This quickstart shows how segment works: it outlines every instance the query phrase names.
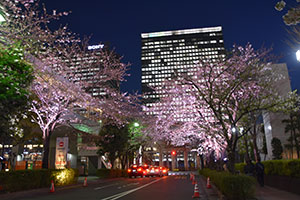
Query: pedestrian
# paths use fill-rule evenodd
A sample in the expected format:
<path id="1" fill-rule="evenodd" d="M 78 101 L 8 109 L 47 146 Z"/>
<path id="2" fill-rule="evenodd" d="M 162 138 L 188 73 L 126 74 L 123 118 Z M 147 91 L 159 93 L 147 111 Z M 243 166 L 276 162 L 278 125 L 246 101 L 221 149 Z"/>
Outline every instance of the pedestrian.
<path id="1" fill-rule="evenodd" d="M 260 157 L 259 159 L 258 157 L 257 162 L 255 166 L 256 176 L 257 180 L 261 187 L 265 186 L 264 185 L 264 166 L 260 161 Z"/>
<path id="2" fill-rule="evenodd" d="M 244 173 L 249 176 L 253 176 L 254 178 L 255 166 L 249 158 L 246 162 L 247 163 L 244 167 Z"/>

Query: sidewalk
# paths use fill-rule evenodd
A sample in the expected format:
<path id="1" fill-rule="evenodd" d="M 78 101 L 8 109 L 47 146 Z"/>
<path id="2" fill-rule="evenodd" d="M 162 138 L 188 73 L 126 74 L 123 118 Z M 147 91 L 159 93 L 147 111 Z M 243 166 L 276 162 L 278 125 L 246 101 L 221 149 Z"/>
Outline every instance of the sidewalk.
<path id="1" fill-rule="evenodd" d="M 257 184 L 256 189 L 256 191 L 255 200 L 300 200 L 300 195 L 299 195 L 285 191 L 275 188 L 267 186 L 261 187 Z M 212 184 L 212 189 L 207 189 L 206 186 L 206 181 L 205 177 L 201 176 L 200 176 L 199 183 L 203 189 L 204 190 L 199 192 L 209 200 L 215 200 L 226 199 L 216 187 Z M 300 190 L 300 185 L 299 188 Z"/>
<path id="2" fill-rule="evenodd" d="M 218 200 L 223 199 L 223 196 L 213 184 L 211 184 L 212 188 L 208 189 L 207 190 L 206 183 L 207 185 L 206 181 L 207 181 L 205 177 L 200 175 L 199 174 L 200 178 L 196 180 L 199 180 L 199 187 L 203 190 L 201 191 L 200 192 L 200 196 L 205 197 L 205 199 L 210 200 Z"/>
<path id="3" fill-rule="evenodd" d="M 262 187 L 258 186 L 256 188 L 256 199 L 259 200 L 300 200 L 300 195 L 299 195 L 281 190 L 267 186 Z"/>

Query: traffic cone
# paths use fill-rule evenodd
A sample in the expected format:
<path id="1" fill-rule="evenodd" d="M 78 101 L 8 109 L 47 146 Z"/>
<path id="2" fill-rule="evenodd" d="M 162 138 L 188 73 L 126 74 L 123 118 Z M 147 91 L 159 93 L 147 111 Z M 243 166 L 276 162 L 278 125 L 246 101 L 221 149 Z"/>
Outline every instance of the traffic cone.
<path id="1" fill-rule="evenodd" d="M 85 177 L 83 185 L 85 188 L 87 185 L 87 177 Z"/>
<path id="2" fill-rule="evenodd" d="M 192 198 L 200 198 L 200 195 L 197 183 L 196 182 L 194 189 L 194 196 L 193 194 Z"/>
<path id="3" fill-rule="evenodd" d="M 53 180 L 51 180 L 50 193 L 54 193 L 55 191 L 54 183 Z"/>
<path id="4" fill-rule="evenodd" d="M 208 176 L 207 181 L 207 189 L 210 189 L 211 188 L 210 179 Z"/>
<path id="5" fill-rule="evenodd" d="M 192 184 L 195 185 L 196 184 L 195 177 L 194 175 L 193 177 Z"/>

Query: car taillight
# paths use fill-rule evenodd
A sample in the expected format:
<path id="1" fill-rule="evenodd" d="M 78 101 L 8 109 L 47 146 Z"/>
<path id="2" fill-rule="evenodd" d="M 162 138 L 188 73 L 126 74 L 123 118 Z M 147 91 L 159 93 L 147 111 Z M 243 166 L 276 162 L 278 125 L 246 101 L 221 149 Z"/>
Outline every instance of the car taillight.
<path id="1" fill-rule="evenodd" d="M 128 169 L 128 173 L 129 173 L 133 170 L 130 169 Z"/>
<path id="2" fill-rule="evenodd" d="M 133 168 L 137 168 L 137 165 L 133 165 Z"/>
<path id="3" fill-rule="evenodd" d="M 142 171 L 142 168 L 138 168 L 137 171 L 140 171 L 138 172 Z"/>
<path id="4" fill-rule="evenodd" d="M 164 168 L 163 173 L 166 173 L 166 170 Z"/>
<path id="5" fill-rule="evenodd" d="M 159 169 L 155 169 L 156 172 L 159 172 Z"/>
<path id="6" fill-rule="evenodd" d="M 162 169 L 162 167 L 158 167 L 161 169 Z"/>

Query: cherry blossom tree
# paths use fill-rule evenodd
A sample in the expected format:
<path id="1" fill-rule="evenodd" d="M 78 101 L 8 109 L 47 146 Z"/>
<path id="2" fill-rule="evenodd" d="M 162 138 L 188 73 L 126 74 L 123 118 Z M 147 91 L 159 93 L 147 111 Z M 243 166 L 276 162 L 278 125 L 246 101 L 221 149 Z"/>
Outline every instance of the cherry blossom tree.
<path id="1" fill-rule="evenodd" d="M 297 1 L 297 6 L 294 6 L 289 8 L 287 13 L 282 16 L 283 20 L 286 25 L 297 25 L 300 21 L 300 13 L 299 0 L 295 0 Z M 275 9 L 278 11 L 282 11 L 286 6 L 286 2 L 283 0 L 276 2 Z"/>
<path id="2" fill-rule="evenodd" d="M 7 13 L 5 22 L 0 25 L 0 42 L 4 45 L 18 43 L 22 45 L 26 53 L 27 60 L 34 65 L 35 79 L 31 88 L 37 99 L 32 102 L 32 107 L 31 111 L 35 113 L 34 121 L 38 123 L 43 133 L 44 147 L 43 167 L 47 169 L 48 165 L 49 142 L 52 131 L 59 125 L 67 125 L 72 121 L 77 120 L 76 110 L 83 110 L 87 113 L 93 113 L 93 118 L 103 119 L 119 124 L 126 123 L 127 118 L 136 114 L 138 110 L 137 97 L 134 95 L 129 95 L 119 92 L 119 83 L 125 79 L 128 64 L 121 63 L 121 58 L 112 51 L 105 49 L 98 51 L 87 51 L 88 39 L 81 40 L 79 36 L 70 32 L 66 26 L 62 26 L 55 30 L 51 30 L 48 25 L 53 20 L 57 20 L 63 16 L 68 15 L 68 12 L 58 12 L 55 10 L 49 15 L 44 5 L 41 7 L 37 0 L 22 0 L 16 1 L 4 0 L 1 4 L 1 8 Z M 90 95 L 91 89 L 96 87 L 102 88 L 105 94 L 100 98 Z M 80 72 L 84 66 L 91 77 L 88 81 Z M 93 59 L 92 61 L 87 59 L 87 55 Z M 73 65 L 74 59 L 77 64 Z"/>
<path id="3" fill-rule="evenodd" d="M 151 135 L 154 138 L 158 140 L 168 140 L 174 145 L 182 146 L 197 141 L 199 153 L 206 154 L 213 152 L 220 157 L 225 149 L 229 160 L 228 169 L 234 173 L 235 154 L 237 142 L 245 133 L 249 131 L 250 127 L 241 127 L 243 118 L 247 117 L 250 113 L 260 110 L 269 109 L 281 103 L 281 98 L 278 98 L 275 91 L 270 87 L 276 80 L 281 78 L 276 75 L 275 71 L 266 60 L 268 51 L 255 51 L 250 44 L 243 47 L 234 47 L 226 59 L 212 60 L 200 60 L 196 67 L 194 73 L 182 73 L 177 72 L 174 78 L 165 82 L 164 87 L 166 96 L 161 99 L 149 110 L 156 114 L 156 122 Z"/>

